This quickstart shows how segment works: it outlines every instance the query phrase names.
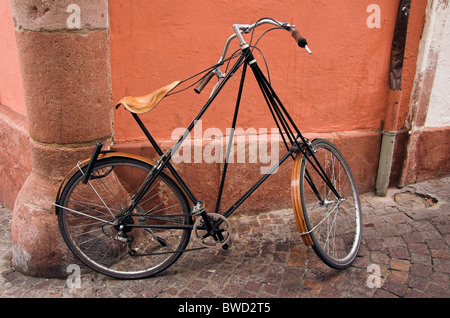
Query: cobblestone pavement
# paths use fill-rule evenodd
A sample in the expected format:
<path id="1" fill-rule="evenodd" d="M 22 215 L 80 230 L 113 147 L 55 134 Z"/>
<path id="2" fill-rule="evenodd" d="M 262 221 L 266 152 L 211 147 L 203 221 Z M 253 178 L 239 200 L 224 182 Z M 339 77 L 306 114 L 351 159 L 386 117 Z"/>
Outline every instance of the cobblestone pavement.
<path id="1" fill-rule="evenodd" d="M 66 280 L 37 278 L 22 275 L 11 267 L 11 239 L 10 235 L 11 211 L 0 206 L 0 298 L 7 298 L 187 298 L 276 298 L 322 298 L 341 297 L 380 298 L 395 297 L 450 298 L 450 176 L 397 189 L 390 189 L 386 198 L 377 197 L 371 193 L 362 195 L 363 215 L 363 241 L 358 258 L 349 269 L 341 271 L 330 269 L 317 258 L 312 250 L 303 245 L 297 231 L 292 210 L 275 211 L 246 216 L 235 216 L 231 220 L 234 233 L 232 248 L 226 251 L 221 249 L 207 250 L 185 253 L 178 262 L 159 276 L 147 279 L 131 281 L 115 280 L 87 270 L 82 270 L 80 288 L 69 288 Z"/>

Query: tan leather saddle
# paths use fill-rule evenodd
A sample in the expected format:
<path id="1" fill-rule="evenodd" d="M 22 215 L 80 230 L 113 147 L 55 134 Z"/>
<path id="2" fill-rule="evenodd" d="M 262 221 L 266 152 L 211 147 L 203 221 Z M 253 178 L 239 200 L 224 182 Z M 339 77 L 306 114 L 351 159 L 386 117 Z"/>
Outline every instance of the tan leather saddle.
<path id="1" fill-rule="evenodd" d="M 142 114 L 150 111 L 155 108 L 162 99 L 171 91 L 180 84 L 181 81 L 176 81 L 159 89 L 145 96 L 140 97 L 136 97 L 128 96 L 119 101 L 115 106 L 116 109 L 122 105 L 128 110 L 133 113 Z"/>

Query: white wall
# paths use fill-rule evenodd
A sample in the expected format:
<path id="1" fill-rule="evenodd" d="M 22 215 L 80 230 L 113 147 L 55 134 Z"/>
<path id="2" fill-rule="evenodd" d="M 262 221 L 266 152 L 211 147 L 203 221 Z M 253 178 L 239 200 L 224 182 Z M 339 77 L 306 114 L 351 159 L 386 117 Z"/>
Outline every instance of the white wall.
<path id="1" fill-rule="evenodd" d="M 430 44 L 430 49 L 435 51 L 438 55 L 435 77 L 431 93 L 427 115 L 425 123 L 425 127 L 441 127 L 450 126 L 450 9 L 450 5 L 448 6 L 437 5 L 436 11 L 431 12 L 434 16 L 427 15 L 427 23 L 433 23 L 434 34 L 433 39 Z"/>

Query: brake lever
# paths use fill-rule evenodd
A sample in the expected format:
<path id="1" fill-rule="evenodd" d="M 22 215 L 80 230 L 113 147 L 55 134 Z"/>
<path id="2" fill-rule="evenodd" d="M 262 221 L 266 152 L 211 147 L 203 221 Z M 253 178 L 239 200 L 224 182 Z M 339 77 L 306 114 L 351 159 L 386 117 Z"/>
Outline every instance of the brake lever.
<path id="1" fill-rule="evenodd" d="M 211 92 L 210 97 L 213 95 L 216 89 L 223 80 L 225 78 L 225 74 L 221 72 L 222 71 L 218 68 L 217 68 L 212 71 L 212 72 L 217 76 L 218 80 L 216 84 L 214 86 Z"/>
<path id="2" fill-rule="evenodd" d="M 308 45 L 305 45 L 304 49 L 310 54 L 312 54 L 312 52 L 309 48 Z"/>

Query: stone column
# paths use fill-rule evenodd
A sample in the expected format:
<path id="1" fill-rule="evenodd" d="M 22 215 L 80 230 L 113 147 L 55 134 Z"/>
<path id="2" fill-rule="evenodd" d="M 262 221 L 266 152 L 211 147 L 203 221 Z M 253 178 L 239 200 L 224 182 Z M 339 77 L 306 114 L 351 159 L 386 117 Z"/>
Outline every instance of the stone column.
<path id="1" fill-rule="evenodd" d="M 27 275 L 52 278 L 67 276 L 66 268 L 73 260 L 60 235 L 53 205 L 58 185 L 68 171 L 80 160 L 88 157 L 94 146 L 99 140 L 108 144 L 112 136 L 112 105 L 109 54 L 108 0 L 63 0 L 59 1 L 39 0 L 11 0 L 24 89 L 32 158 L 32 171 L 16 198 L 12 219 L 13 265 L 16 269 Z"/>

